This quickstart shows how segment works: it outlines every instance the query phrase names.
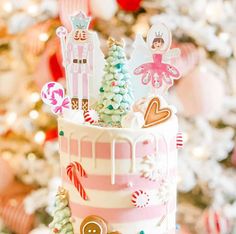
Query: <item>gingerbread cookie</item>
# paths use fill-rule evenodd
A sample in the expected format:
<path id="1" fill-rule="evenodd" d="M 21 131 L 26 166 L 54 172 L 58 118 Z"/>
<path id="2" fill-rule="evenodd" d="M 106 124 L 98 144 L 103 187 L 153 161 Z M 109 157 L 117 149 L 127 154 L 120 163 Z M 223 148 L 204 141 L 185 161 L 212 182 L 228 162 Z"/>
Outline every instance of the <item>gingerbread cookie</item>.
<path id="1" fill-rule="evenodd" d="M 80 226 L 80 233 L 83 234 L 107 234 L 108 232 L 107 225 L 105 221 L 101 217 L 92 215 L 87 217 L 82 221 L 82 222 Z"/>
<path id="2" fill-rule="evenodd" d="M 146 128 L 159 124 L 165 121 L 171 117 L 171 110 L 168 108 L 160 108 L 160 102 L 159 98 L 155 97 L 150 101 L 150 102 L 147 108 L 144 118 L 145 119 L 145 123 L 143 127 Z"/>

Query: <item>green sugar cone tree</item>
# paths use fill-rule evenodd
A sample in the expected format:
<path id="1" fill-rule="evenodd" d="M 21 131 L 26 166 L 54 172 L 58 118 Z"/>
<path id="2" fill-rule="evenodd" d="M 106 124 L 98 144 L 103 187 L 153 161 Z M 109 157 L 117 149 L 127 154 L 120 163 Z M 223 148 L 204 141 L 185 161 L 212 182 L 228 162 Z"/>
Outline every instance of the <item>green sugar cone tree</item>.
<path id="1" fill-rule="evenodd" d="M 133 96 L 130 79 L 132 75 L 130 75 L 126 64 L 127 62 L 122 42 L 118 42 L 111 38 L 109 38 L 108 43 L 109 47 L 108 56 L 105 63 L 104 74 L 102 82 L 102 86 L 100 88 L 100 96 L 97 105 L 97 110 L 99 113 L 101 121 L 102 121 L 108 124 L 120 124 L 122 117 L 127 114 L 130 110 L 133 102 Z"/>
<path id="2" fill-rule="evenodd" d="M 53 221 L 49 224 L 49 226 L 53 233 L 64 234 L 73 234 L 73 228 L 71 220 L 71 212 L 69 207 L 68 206 L 68 196 L 67 192 L 64 188 L 60 187 L 56 196 L 55 204 L 55 208 L 53 217 Z"/>

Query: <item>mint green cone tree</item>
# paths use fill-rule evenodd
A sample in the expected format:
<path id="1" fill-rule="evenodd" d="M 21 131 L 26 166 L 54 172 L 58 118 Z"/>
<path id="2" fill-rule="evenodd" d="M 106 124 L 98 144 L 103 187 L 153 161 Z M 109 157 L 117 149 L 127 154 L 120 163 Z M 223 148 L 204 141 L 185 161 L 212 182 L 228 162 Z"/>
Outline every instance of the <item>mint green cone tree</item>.
<path id="1" fill-rule="evenodd" d="M 133 102 L 133 96 L 130 79 L 131 77 L 127 68 L 127 62 L 126 57 L 122 43 L 118 42 L 111 38 L 109 38 L 108 42 L 109 48 L 108 57 L 106 58 L 106 62 L 104 70 L 104 74 L 100 90 L 100 97 L 97 104 L 97 109 L 100 115 L 100 119 L 104 122 L 110 124 L 114 123 L 116 124 L 120 124 L 122 117 L 127 114 L 130 110 Z"/>
<path id="2" fill-rule="evenodd" d="M 55 208 L 53 217 L 53 221 L 51 222 L 49 226 L 51 229 L 53 233 L 64 234 L 74 234 L 73 229 L 73 227 L 71 221 L 71 212 L 69 207 L 68 206 L 68 196 L 67 192 L 64 188 L 60 187 L 56 196 L 55 204 Z"/>

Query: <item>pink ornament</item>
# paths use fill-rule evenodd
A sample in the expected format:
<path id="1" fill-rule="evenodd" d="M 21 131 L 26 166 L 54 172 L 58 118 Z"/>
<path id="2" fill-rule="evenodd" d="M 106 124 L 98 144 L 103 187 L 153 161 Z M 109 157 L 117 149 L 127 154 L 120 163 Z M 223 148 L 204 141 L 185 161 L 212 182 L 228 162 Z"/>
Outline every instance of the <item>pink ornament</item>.
<path id="1" fill-rule="evenodd" d="M 209 209 L 205 211 L 202 217 L 201 224 L 204 234 L 230 234 L 231 232 L 229 221 L 221 212 L 213 209 Z"/>
<path id="2" fill-rule="evenodd" d="M 84 113 L 84 117 L 85 121 L 86 122 L 91 124 L 96 123 L 99 121 L 99 116 L 97 112 L 98 111 L 92 110 L 88 110 L 88 111 Z"/>
<path id="3" fill-rule="evenodd" d="M 181 50 L 181 54 L 180 58 L 175 58 L 171 59 L 171 63 L 176 67 L 177 67 L 180 72 L 182 76 L 184 76 L 188 74 L 194 69 L 199 62 L 201 58 L 201 54 L 199 49 L 192 43 L 173 43 L 172 47 L 174 48 L 175 47 L 179 48 Z"/>
<path id="4" fill-rule="evenodd" d="M 23 234 L 30 233 L 34 225 L 35 221 L 35 215 L 33 214 L 27 214 L 24 208 L 24 202 L 25 196 L 23 192 L 23 194 L 19 193 L 19 194 L 4 200 L 5 201 L 0 204 L 0 208 L 1 218 L 4 222 L 5 225 L 13 232 L 19 234 Z"/>
<path id="5" fill-rule="evenodd" d="M 44 51 L 39 60 L 38 67 L 37 65 L 36 70 L 34 74 L 34 79 L 40 90 L 44 85 L 45 83 L 53 81 L 59 81 L 64 80 L 65 75 L 64 74 L 64 69 L 62 65 L 62 61 L 61 50 L 57 49 L 60 47 L 59 38 L 55 37 L 47 43 L 46 49 Z"/>
<path id="6" fill-rule="evenodd" d="M 48 32 L 51 26 L 52 26 L 52 22 L 49 20 L 38 24 L 34 25 L 28 29 L 22 38 L 22 41 L 27 51 L 28 52 L 36 56 L 37 56 L 41 53 L 42 53 L 45 47 L 45 44 L 49 38 Z"/>
<path id="7" fill-rule="evenodd" d="M 236 147 L 235 147 L 231 156 L 231 161 L 234 166 L 236 166 Z"/>
<path id="8" fill-rule="evenodd" d="M 1 158 L 0 159 L 0 194 L 5 191 L 6 188 L 13 182 L 14 178 L 14 174 L 13 169 L 12 169 L 7 161 Z"/>
<path id="9" fill-rule="evenodd" d="M 219 79 L 212 73 L 203 69 L 199 65 L 194 71 L 189 74 L 179 81 L 175 87 L 177 95 L 181 104 L 183 108 L 183 114 L 189 117 L 198 116 L 209 117 L 214 116 L 217 112 L 221 110 L 225 94 L 224 86 L 223 82 Z"/>
<path id="10" fill-rule="evenodd" d="M 148 194 L 142 190 L 138 190 L 136 191 L 132 194 L 132 198 L 131 200 L 133 205 L 138 208 L 142 208 L 146 207 L 149 203 L 150 199 Z"/>
<path id="11" fill-rule="evenodd" d="M 177 234 L 191 234 L 191 233 L 188 228 L 184 225 L 182 225 L 181 223 L 180 228 L 176 233 Z"/>

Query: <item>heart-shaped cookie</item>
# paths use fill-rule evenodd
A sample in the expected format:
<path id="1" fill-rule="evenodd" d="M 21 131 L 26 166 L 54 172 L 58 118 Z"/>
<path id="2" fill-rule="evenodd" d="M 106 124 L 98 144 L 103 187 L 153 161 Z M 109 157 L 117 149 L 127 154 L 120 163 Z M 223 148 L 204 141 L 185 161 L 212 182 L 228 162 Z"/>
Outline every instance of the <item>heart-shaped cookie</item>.
<path id="1" fill-rule="evenodd" d="M 145 121 L 143 128 L 147 128 L 161 123 L 165 121 L 171 117 L 171 110 L 168 108 L 160 108 L 160 102 L 159 98 L 155 97 L 150 101 L 148 106 L 144 117 Z"/>

